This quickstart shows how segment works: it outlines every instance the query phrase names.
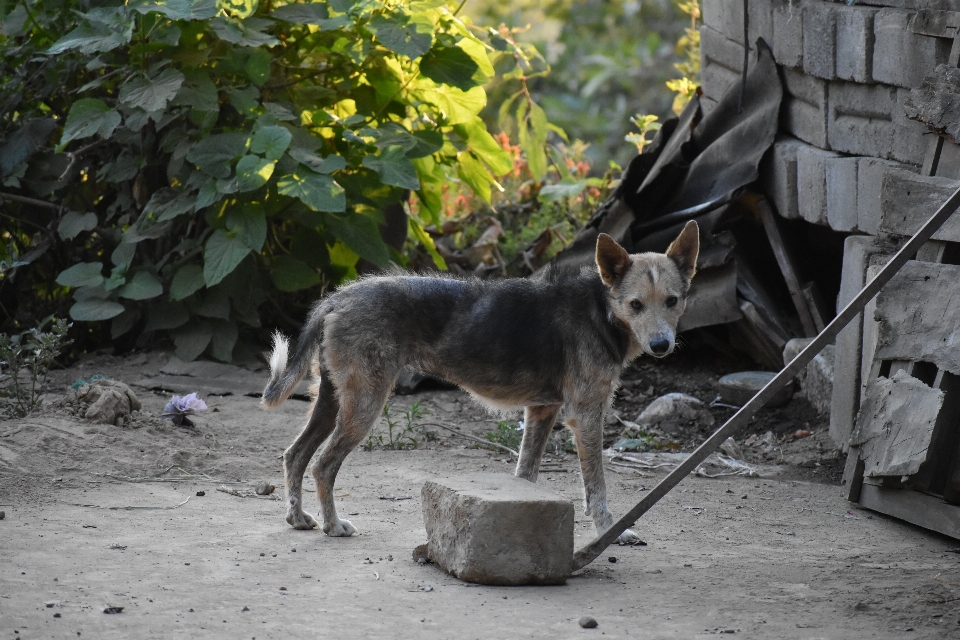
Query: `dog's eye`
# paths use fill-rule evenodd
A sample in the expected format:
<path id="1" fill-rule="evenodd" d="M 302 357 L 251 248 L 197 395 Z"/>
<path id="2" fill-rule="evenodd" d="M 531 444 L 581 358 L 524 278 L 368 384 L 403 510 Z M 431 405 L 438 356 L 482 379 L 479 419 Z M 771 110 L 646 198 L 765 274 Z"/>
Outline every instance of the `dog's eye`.
<path id="1" fill-rule="evenodd" d="M 642 310 L 644 305 L 643 304 L 640 300 L 631 300 L 630 305 L 634 310 L 638 311 Z"/>
<path id="2" fill-rule="evenodd" d="M 668 308 L 671 308 L 676 306 L 678 302 L 678 298 L 675 296 L 671 296 L 666 299 L 665 303 Z"/>

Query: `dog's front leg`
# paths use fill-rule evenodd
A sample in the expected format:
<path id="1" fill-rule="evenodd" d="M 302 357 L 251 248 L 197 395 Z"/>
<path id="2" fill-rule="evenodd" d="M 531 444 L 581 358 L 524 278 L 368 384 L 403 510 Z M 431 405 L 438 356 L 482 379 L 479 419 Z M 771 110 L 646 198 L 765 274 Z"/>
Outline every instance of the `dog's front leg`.
<path id="1" fill-rule="evenodd" d="M 524 430 L 517 467 L 515 472 L 516 476 L 533 482 L 537 481 L 540 462 L 561 405 L 542 405 L 540 406 L 526 406 L 524 412 Z"/>
<path id="2" fill-rule="evenodd" d="M 566 422 L 574 434 L 581 469 L 585 498 L 585 514 L 592 516 L 597 534 L 600 535 L 612 526 L 614 521 L 607 504 L 605 482 L 603 470 L 603 425 L 606 412 L 606 402 L 599 406 L 595 405 L 577 408 Z M 633 544 L 640 541 L 639 536 L 631 530 L 626 530 L 618 539 L 618 544 Z"/>

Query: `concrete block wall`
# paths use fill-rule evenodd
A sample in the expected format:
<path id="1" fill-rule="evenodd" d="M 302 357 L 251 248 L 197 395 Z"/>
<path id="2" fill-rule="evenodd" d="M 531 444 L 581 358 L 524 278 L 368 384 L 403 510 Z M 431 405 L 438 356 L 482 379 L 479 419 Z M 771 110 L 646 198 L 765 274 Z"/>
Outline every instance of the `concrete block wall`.
<path id="1" fill-rule="evenodd" d="M 919 176 L 932 137 L 922 124 L 906 119 L 904 105 L 910 91 L 949 58 L 953 38 L 925 34 L 923 10 L 960 12 L 960 0 L 782 0 L 750 0 L 748 35 L 744 38 L 743 3 L 739 0 L 701 0 L 703 23 L 701 30 L 703 87 L 708 103 L 739 83 L 745 45 L 753 49 L 759 36 L 769 44 L 779 67 L 784 90 L 780 123 L 781 131 L 761 167 L 761 184 L 780 216 L 789 219 L 801 219 L 852 235 L 846 240 L 839 309 L 864 285 L 870 266 L 892 251 L 890 238 L 904 231 L 892 228 L 891 208 L 906 206 L 890 192 L 896 189 L 910 193 L 913 200 L 926 202 L 955 187 L 956 181 L 933 180 Z M 859 319 L 838 337 L 830 433 L 839 447 L 845 444 L 856 412 L 864 362 L 869 359 L 870 325 Z M 914 222 L 896 219 L 905 228 Z"/>

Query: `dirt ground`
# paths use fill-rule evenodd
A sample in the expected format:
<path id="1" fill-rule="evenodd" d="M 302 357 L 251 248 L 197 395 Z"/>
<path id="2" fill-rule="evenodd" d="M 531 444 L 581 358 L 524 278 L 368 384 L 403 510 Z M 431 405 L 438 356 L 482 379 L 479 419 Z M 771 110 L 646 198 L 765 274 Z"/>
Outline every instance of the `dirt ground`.
<path id="1" fill-rule="evenodd" d="M 560 638 L 585 637 L 693 638 L 724 634 L 747 638 L 960 638 L 960 543 L 858 508 L 846 501 L 838 479 L 842 462 L 825 437 L 826 424 L 803 399 L 760 414 L 737 440 L 762 477 L 688 478 L 636 524 L 646 546 L 612 548 L 561 587 L 490 587 L 467 584 L 411 559 L 412 548 L 425 541 L 419 492 L 424 479 L 475 471 L 513 472 L 510 454 L 482 449 L 428 423 L 447 424 L 479 437 L 496 430 L 497 422 L 457 390 L 432 390 L 393 399 L 392 415 L 405 427 L 402 413 L 415 402 L 428 413 L 417 421 L 415 450 L 360 449 L 349 457 L 337 480 L 338 507 L 362 533 L 346 540 L 292 529 L 283 521 L 284 505 L 278 494 L 254 497 L 251 489 L 263 481 L 282 485 L 280 454 L 301 427 L 308 404 L 292 399 L 275 411 L 261 411 L 256 398 L 241 395 L 205 396 L 201 378 L 196 386 L 211 407 L 191 430 L 157 419 L 170 395 L 136 387 L 143 413 L 123 427 L 90 423 L 51 406 L 26 419 L 0 421 L 0 425 L 0 638 L 277 638 L 313 636 L 459 638 Z M 615 407 L 627 421 L 659 394 L 682 390 L 710 403 L 716 395 L 718 376 L 744 366 L 706 351 L 690 349 L 662 362 L 643 361 L 629 372 Z M 52 390 L 61 393 L 74 381 L 98 373 L 127 382 L 157 372 L 170 356 L 151 352 L 122 358 L 96 355 L 53 375 Z M 540 483 L 577 503 L 576 545 L 593 537 L 592 522 L 581 513 L 579 476 L 574 455 L 559 448 L 547 456 Z M 623 513 L 666 473 L 607 465 L 608 493 L 613 514 Z M 725 407 L 712 407 L 716 424 L 675 424 L 661 438 L 671 449 L 688 450 L 733 412 Z M 597 629 L 581 629 L 576 621 L 586 614 L 599 621 Z M 312 478 L 305 483 L 307 505 L 312 503 Z M 123 607 L 121 614 L 104 614 L 107 607 Z"/>

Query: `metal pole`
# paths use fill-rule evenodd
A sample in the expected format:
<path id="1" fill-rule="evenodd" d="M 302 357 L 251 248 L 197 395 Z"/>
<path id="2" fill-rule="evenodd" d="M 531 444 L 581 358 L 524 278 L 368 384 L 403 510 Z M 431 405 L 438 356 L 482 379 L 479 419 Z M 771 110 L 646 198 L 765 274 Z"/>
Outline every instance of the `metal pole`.
<path id="1" fill-rule="evenodd" d="M 960 206 L 960 189 L 957 189 L 937 211 L 890 260 L 883 268 L 825 328 L 821 333 L 744 406 L 702 444 L 682 463 L 672 471 L 645 497 L 609 529 L 574 554 L 572 570 L 578 570 L 594 560 L 627 529 L 719 447 L 726 439 L 739 431 L 765 403 L 789 382 L 828 344 L 834 341 L 837 335 L 918 251 Z"/>

